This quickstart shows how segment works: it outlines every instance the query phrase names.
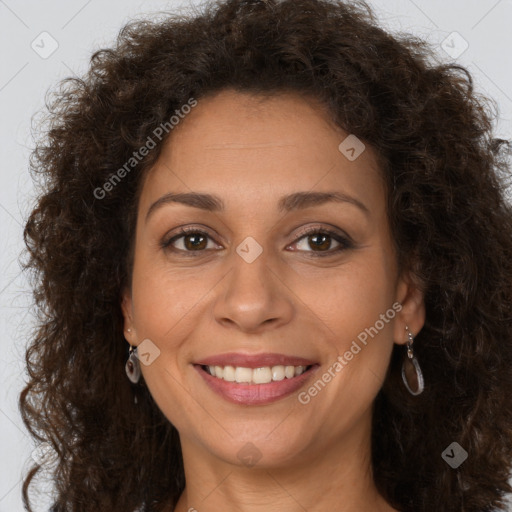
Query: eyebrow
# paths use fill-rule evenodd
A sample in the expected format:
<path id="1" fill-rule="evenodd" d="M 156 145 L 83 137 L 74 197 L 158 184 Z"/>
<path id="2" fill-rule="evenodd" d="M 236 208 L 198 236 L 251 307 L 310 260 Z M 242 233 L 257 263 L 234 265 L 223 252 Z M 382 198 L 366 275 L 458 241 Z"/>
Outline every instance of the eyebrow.
<path id="1" fill-rule="evenodd" d="M 325 204 L 331 202 L 350 204 L 357 207 L 367 215 L 370 213 L 369 209 L 359 200 L 351 196 L 338 192 L 296 192 L 281 198 L 278 203 L 278 211 L 282 213 L 289 212 Z M 222 199 L 217 196 L 205 193 L 189 192 L 191 193 L 167 193 L 154 202 L 150 207 L 146 215 L 146 222 L 153 213 L 162 206 L 169 204 L 181 204 L 192 207 L 211 212 L 221 212 L 225 210 L 225 205 Z"/>

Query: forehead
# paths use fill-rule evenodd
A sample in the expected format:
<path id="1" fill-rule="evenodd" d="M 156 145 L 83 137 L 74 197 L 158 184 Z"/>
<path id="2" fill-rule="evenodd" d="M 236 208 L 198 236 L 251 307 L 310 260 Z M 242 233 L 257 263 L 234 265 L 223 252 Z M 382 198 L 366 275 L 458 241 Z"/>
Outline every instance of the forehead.
<path id="1" fill-rule="evenodd" d="M 368 145 L 355 160 L 349 160 L 339 147 L 350 135 L 333 124 L 321 103 L 293 94 L 282 94 L 265 98 L 228 90 L 201 100 L 171 133 L 156 164 L 147 177 L 141 198 L 141 209 L 148 208 L 151 201 L 168 192 L 207 192 L 222 196 L 227 205 L 267 204 L 283 194 L 293 191 L 337 191 L 357 196 L 379 206 L 383 201 L 383 185 L 375 153 Z"/>

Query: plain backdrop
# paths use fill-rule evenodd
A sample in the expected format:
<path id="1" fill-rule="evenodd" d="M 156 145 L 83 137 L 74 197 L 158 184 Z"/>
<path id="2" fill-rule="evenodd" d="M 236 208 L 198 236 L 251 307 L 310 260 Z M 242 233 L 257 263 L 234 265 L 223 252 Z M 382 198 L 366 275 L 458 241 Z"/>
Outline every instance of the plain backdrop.
<path id="1" fill-rule="evenodd" d="M 28 169 L 28 159 L 33 143 L 30 130 L 32 116 L 44 107 L 45 92 L 63 78 L 84 73 L 92 51 L 112 44 L 120 28 L 130 19 L 187 6 L 185 1 L 141 0 L 0 0 L 0 255 L 0 512 L 22 512 L 21 478 L 28 468 L 35 445 L 25 430 L 18 411 L 17 401 L 24 379 L 24 351 L 32 320 L 30 308 L 31 293 L 26 277 L 20 272 L 19 257 L 23 249 L 22 236 L 23 225 L 34 199 L 34 191 Z M 383 26 L 394 32 L 411 32 L 428 40 L 446 62 L 456 61 L 469 69 L 480 92 L 495 99 L 499 107 L 500 119 L 496 127 L 496 135 L 512 139 L 512 0 L 369 0 L 369 4 L 373 7 Z M 48 511 L 49 501 L 44 495 L 38 499 L 40 511 Z"/>

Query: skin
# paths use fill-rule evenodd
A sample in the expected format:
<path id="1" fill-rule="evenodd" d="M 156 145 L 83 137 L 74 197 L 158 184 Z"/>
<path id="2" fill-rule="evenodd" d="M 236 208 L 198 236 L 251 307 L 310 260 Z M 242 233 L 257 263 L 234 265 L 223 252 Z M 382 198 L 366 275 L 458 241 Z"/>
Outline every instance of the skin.
<path id="1" fill-rule="evenodd" d="M 373 149 L 369 145 L 355 161 L 349 161 L 337 148 L 348 134 L 333 124 L 318 104 L 292 94 L 261 98 L 225 89 L 219 94 L 203 99 L 173 131 L 158 161 L 145 180 L 139 200 L 132 287 L 123 294 L 126 339 L 134 346 L 148 338 L 161 352 L 149 365 L 141 365 L 145 382 L 159 407 L 180 433 L 187 485 L 175 510 L 265 512 L 272 509 L 287 512 L 336 510 L 346 512 L 393 511 L 376 490 L 372 476 L 370 450 L 372 404 L 383 382 L 394 343 L 406 343 L 406 324 L 414 335 L 423 327 L 425 314 L 422 294 L 407 275 L 399 275 L 386 213 L 386 194 Z M 274 352 L 310 358 L 321 364 L 314 379 L 298 391 L 304 391 L 343 355 L 361 332 L 373 325 L 397 301 L 403 306 L 400 310 L 307 405 L 299 402 L 296 393 L 267 405 L 234 405 L 211 391 L 192 364 L 208 356 L 229 352 L 252 354 Z M 367 213 L 351 203 L 331 202 L 285 213 L 276 209 L 280 197 L 299 191 L 337 191 L 364 203 Z M 227 206 L 223 212 L 210 212 L 177 203 L 163 204 L 146 219 L 150 206 L 167 192 L 193 192 L 217 194 Z M 320 249 L 299 230 L 306 227 L 329 228 L 350 236 L 355 246 L 336 251 L 340 244 L 332 237 Z M 199 256 L 188 235 L 174 242 L 175 252 L 160 246 L 184 224 L 208 232 Z M 235 250 L 250 235 L 264 250 L 252 263 L 246 262 Z M 250 441 L 262 457 L 250 468 L 236 454 Z"/>

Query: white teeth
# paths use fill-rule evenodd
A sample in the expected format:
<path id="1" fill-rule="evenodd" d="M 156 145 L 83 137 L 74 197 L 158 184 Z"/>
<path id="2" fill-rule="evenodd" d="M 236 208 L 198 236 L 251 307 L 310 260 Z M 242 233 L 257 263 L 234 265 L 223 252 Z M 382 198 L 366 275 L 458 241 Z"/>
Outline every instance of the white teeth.
<path id="1" fill-rule="evenodd" d="M 252 378 L 251 380 L 256 384 L 263 384 L 271 382 L 272 378 L 272 375 L 271 368 L 267 367 L 263 367 L 261 368 L 257 368 L 252 371 Z"/>
<path id="2" fill-rule="evenodd" d="M 279 365 L 271 367 L 262 367 L 253 369 L 244 367 L 223 366 L 209 366 L 207 367 L 210 374 L 215 377 L 230 382 L 254 384 L 265 384 L 274 381 L 280 381 L 286 378 L 289 379 L 300 375 L 305 372 L 307 366 L 290 366 Z"/>
<path id="3" fill-rule="evenodd" d="M 235 382 L 235 368 L 231 366 L 225 366 L 224 369 L 222 379 L 231 382 Z"/>
<path id="4" fill-rule="evenodd" d="M 252 379 L 252 370 L 249 368 L 240 367 L 236 367 L 235 372 L 235 379 L 237 383 L 250 383 Z"/>
<path id="5" fill-rule="evenodd" d="M 287 378 L 291 378 L 295 376 L 295 367 L 293 366 L 286 366 L 285 369 L 285 377 Z"/>
<path id="6" fill-rule="evenodd" d="M 284 366 L 281 365 L 272 367 L 272 380 L 276 381 L 280 381 L 284 379 L 285 375 Z"/>
<path id="7" fill-rule="evenodd" d="M 294 370 L 294 376 L 296 376 L 300 375 L 305 371 L 306 367 L 304 366 L 296 366 Z"/>

